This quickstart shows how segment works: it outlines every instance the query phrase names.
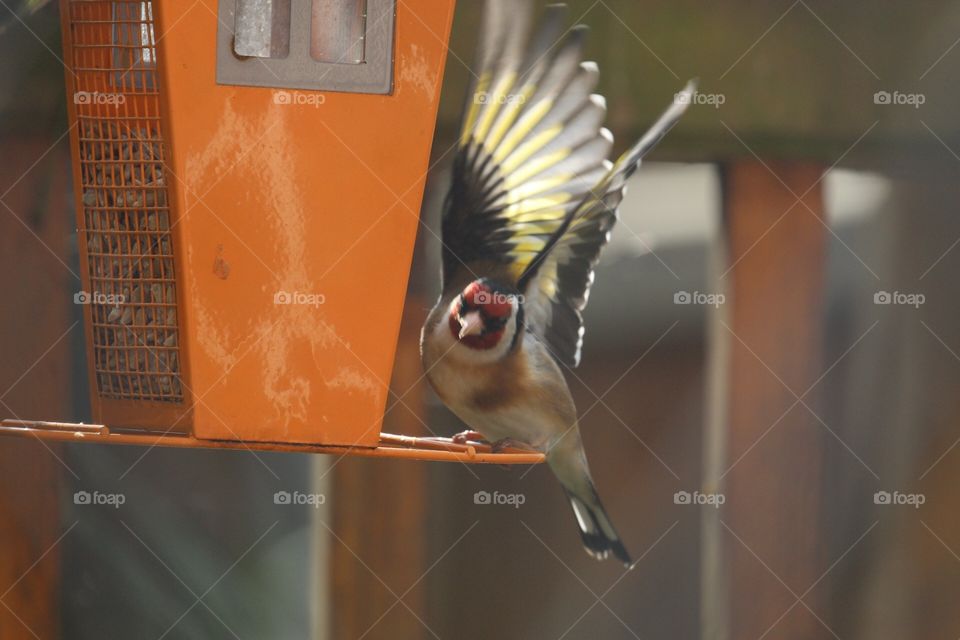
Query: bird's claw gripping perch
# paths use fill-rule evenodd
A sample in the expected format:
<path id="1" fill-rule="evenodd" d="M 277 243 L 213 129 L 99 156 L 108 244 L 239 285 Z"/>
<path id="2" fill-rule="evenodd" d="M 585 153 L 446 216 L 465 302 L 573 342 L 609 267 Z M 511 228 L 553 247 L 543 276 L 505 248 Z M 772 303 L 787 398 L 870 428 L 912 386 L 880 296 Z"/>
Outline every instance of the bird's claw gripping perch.
<path id="1" fill-rule="evenodd" d="M 537 450 L 525 443 L 509 438 L 503 438 L 491 444 L 491 452 L 496 453 L 501 453 L 509 449 L 521 449 L 529 451 L 535 451 Z"/>
<path id="2" fill-rule="evenodd" d="M 466 444 L 470 441 L 477 442 L 486 442 L 482 434 L 476 431 L 470 430 L 465 430 L 452 436 L 451 441 L 457 444 Z"/>

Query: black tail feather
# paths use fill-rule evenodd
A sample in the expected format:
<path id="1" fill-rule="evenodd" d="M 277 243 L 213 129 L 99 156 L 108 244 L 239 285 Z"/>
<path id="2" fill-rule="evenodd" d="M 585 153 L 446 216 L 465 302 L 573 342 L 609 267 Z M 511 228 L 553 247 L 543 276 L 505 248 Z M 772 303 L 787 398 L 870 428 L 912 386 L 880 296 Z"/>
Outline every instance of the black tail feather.
<path id="1" fill-rule="evenodd" d="M 632 568 L 632 559 L 621 541 L 596 493 L 592 495 L 593 500 L 589 503 L 567 490 L 567 494 L 574 512 L 580 532 L 584 547 L 588 554 L 599 560 L 604 560 L 611 554 L 619 560 L 628 568 Z"/>

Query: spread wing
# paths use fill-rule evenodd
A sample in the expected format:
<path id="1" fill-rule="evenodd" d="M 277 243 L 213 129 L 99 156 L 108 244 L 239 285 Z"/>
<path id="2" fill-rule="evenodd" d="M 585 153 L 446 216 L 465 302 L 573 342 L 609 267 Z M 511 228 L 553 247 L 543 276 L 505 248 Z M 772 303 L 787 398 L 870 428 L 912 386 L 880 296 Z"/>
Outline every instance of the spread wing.
<path id="1" fill-rule="evenodd" d="M 527 44 L 532 8 L 531 0 L 490 0 L 486 3 L 483 29 L 478 50 L 476 76 L 467 96 L 450 189 L 445 200 L 442 226 L 444 288 L 480 277 L 493 277 L 505 285 L 515 286 L 524 272 L 606 171 L 605 160 L 612 144 L 612 136 L 601 126 L 607 110 L 602 96 L 592 95 L 599 74 L 595 64 L 581 61 L 585 27 L 564 28 L 565 7 L 555 5 L 545 8 L 540 27 Z"/>
<path id="2" fill-rule="evenodd" d="M 626 179 L 635 171 L 642 159 L 677 122 L 690 102 L 695 86 L 692 81 L 675 98 L 673 103 L 635 146 L 623 154 L 554 233 L 541 251 L 526 268 L 519 281 L 518 288 L 524 295 L 524 305 L 529 325 L 545 342 L 556 359 L 570 366 L 578 366 L 584 332 L 581 313 L 585 307 L 594 275 L 593 269 L 617 219 L 617 209 L 624 196 Z"/>

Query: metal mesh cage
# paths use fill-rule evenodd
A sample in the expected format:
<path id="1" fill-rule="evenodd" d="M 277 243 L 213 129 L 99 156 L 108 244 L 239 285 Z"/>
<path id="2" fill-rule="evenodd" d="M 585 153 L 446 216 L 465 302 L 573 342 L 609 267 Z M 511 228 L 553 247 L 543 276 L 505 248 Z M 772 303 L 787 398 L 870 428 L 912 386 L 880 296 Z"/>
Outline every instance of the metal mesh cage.
<path id="1" fill-rule="evenodd" d="M 89 290 L 79 293 L 79 302 L 91 305 L 92 349 L 97 388 L 101 398 L 179 402 L 183 399 L 181 379 L 172 228 L 165 171 L 165 147 L 159 111 L 159 83 L 151 1 L 67 0 L 73 59 L 68 61 L 73 83 L 82 194 L 81 233 L 89 280 Z"/>

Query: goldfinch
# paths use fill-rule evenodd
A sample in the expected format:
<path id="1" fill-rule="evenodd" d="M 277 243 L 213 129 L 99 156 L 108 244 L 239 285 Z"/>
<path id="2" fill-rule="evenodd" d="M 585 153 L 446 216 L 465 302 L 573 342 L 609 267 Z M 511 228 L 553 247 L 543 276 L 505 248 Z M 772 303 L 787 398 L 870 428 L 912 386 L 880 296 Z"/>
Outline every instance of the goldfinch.
<path id="1" fill-rule="evenodd" d="M 603 507 L 592 480 L 579 432 L 576 409 L 561 368 L 579 365 L 583 332 L 582 316 L 599 253 L 608 240 L 628 179 L 643 158 L 678 120 L 691 100 L 695 85 L 689 83 L 646 134 L 612 164 L 607 158 L 614 139 L 604 126 L 605 100 L 592 92 L 599 76 L 596 64 L 582 61 L 585 27 L 564 30 L 565 9 L 561 4 L 545 7 L 542 24 L 527 42 L 533 7 L 530 0 L 488 0 L 477 55 L 479 70 L 468 93 L 453 170 L 442 218 L 442 294 L 422 328 L 421 353 L 427 379 L 440 398 L 471 430 L 460 436 L 541 451 L 569 497 L 586 551 L 599 560 L 612 555 L 629 567 L 632 561 Z"/>

